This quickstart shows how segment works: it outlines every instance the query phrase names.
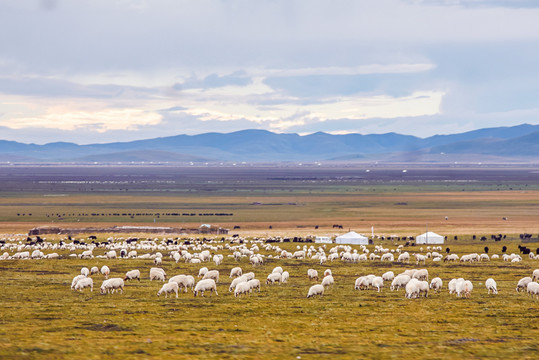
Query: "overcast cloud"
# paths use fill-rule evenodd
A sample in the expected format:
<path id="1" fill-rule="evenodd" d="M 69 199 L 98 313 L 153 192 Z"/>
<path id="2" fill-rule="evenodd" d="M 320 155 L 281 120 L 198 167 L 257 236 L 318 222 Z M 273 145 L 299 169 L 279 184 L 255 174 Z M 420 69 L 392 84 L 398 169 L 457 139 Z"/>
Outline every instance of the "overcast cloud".
<path id="1" fill-rule="evenodd" d="M 342 0 L 328 1 L 306 0 L 237 1 L 125 0 L 0 0 L 0 139 L 40 143 L 59 141 L 86 143 L 134 140 L 162 136 L 256 129 L 305 134 L 321 131 L 332 133 L 373 133 L 396 132 L 423 137 L 471 130 L 484 127 L 539 123 L 539 2 L 530 0 Z"/>

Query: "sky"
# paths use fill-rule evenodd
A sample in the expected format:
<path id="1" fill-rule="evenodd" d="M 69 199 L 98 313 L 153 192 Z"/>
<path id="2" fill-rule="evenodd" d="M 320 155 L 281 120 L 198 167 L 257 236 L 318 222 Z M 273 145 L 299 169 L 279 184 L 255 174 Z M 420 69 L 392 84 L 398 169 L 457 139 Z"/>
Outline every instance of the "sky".
<path id="1" fill-rule="evenodd" d="M 335 134 L 357 133 L 366 134 L 394 132 L 422 137 L 463 132 L 480 128 L 539 123 L 539 0 L 222 0 L 0 0 L 0 139 L 40 144 L 61 141 L 83 144 L 144 139 L 182 134 L 262 129 L 280 133 L 310 134 L 320 131 Z"/>

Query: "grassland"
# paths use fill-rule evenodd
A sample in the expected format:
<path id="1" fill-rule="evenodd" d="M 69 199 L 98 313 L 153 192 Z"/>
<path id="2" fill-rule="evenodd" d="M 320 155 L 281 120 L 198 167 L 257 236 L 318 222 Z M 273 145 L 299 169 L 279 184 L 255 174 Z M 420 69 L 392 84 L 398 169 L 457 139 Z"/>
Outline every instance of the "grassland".
<path id="1" fill-rule="evenodd" d="M 373 273 L 379 275 L 388 270 L 399 272 L 417 265 L 373 262 L 354 264 L 335 262 L 322 267 L 313 260 L 268 260 L 264 266 L 254 268 L 244 260 L 239 265 L 263 280 L 274 266 L 280 265 L 292 275 L 288 284 L 262 287 L 262 291 L 245 298 L 235 298 L 228 290 L 230 269 L 239 264 L 225 256 L 225 262 L 216 268 L 221 272 L 221 281 L 218 286 L 219 296 L 201 298 L 182 293 L 179 298 L 158 298 L 156 294 L 162 283 L 148 281 L 149 268 L 153 265 L 150 260 L 87 260 L 71 259 L 0 262 L 1 291 L 0 296 L 0 359 L 144 358 L 336 358 L 484 358 L 531 359 L 537 357 L 539 329 L 538 316 L 539 302 L 515 291 L 516 282 L 522 277 L 529 276 L 539 263 L 526 258 L 522 263 L 511 264 L 500 260 L 478 264 L 449 264 L 428 262 L 429 277 L 440 276 L 444 282 L 444 292 L 420 299 L 406 300 L 401 292 L 390 292 L 387 287 L 381 292 L 352 290 L 357 276 Z M 85 266 L 100 266 L 106 263 L 112 270 L 111 276 L 121 276 L 127 271 L 138 267 L 143 274 L 143 281 L 127 283 L 125 294 L 100 295 L 98 291 L 78 293 L 70 290 L 71 279 Z M 322 298 L 306 299 L 307 290 L 312 284 L 305 275 L 311 266 L 321 272 L 326 268 L 332 268 L 336 283 Z M 447 282 L 454 277 L 463 277 L 475 283 L 471 299 L 457 298 L 447 293 Z M 166 257 L 163 267 L 169 275 L 184 273 L 196 275 L 201 265 L 176 263 Z M 483 243 L 450 246 L 455 253 L 482 252 Z M 488 295 L 483 283 L 490 276 L 498 282 L 499 295 Z M 500 253 L 501 244 L 488 242 L 492 252 Z M 100 287 L 102 276 L 94 276 L 96 287 Z M 509 243 L 509 251 L 516 251 L 516 243 Z M 292 251 L 296 244 L 282 245 Z M 539 243 L 528 244 L 535 248 Z"/>

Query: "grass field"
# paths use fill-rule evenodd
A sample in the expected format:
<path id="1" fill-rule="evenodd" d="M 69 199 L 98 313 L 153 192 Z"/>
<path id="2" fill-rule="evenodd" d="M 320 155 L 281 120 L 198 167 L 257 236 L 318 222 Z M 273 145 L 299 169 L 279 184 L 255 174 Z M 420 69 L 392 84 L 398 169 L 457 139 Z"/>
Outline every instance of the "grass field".
<path id="1" fill-rule="evenodd" d="M 354 290 L 354 281 L 359 275 L 376 274 L 391 270 L 396 273 L 423 265 L 371 262 L 348 265 L 338 261 L 321 266 L 314 260 L 284 260 L 268 259 L 265 265 L 254 268 L 244 260 L 239 264 L 246 271 L 253 271 L 262 282 L 274 266 L 281 265 L 292 276 L 287 284 L 262 287 L 262 291 L 245 298 L 235 298 L 228 290 L 230 268 L 239 265 L 222 250 L 226 260 L 217 268 L 220 272 L 219 295 L 203 298 L 181 293 L 178 299 L 157 297 L 161 283 L 148 281 L 151 260 L 60 259 L 56 260 L 1 261 L 0 266 L 2 289 L 0 296 L 0 359 L 94 358 L 249 358 L 392 358 L 433 357 L 443 359 L 466 358 L 487 358 L 529 359 L 536 358 L 539 348 L 539 302 L 515 291 L 517 281 L 539 267 L 539 261 L 525 258 L 522 263 L 509 263 L 498 260 L 477 264 L 450 264 L 427 262 L 430 278 L 440 276 L 444 282 L 444 292 L 419 299 L 405 300 L 403 291 L 392 292 L 386 287 L 382 292 Z M 143 277 L 141 282 L 128 282 L 124 294 L 100 295 L 98 290 L 103 276 L 94 276 L 96 290 L 79 293 L 70 290 L 71 279 L 79 273 L 82 266 L 100 266 L 108 264 L 112 271 L 111 276 L 122 276 L 127 270 L 140 269 Z M 306 299 L 307 290 L 312 284 L 305 275 L 310 267 L 322 272 L 327 268 L 332 269 L 336 283 L 322 298 Z M 470 299 L 458 298 L 447 293 L 447 283 L 453 277 L 463 277 L 473 282 L 474 290 Z M 176 263 L 165 256 L 163 267 L 169 276 L 182 273 L 196 275 L 201 265 Z M 485 243 L 464 245 L 452 244 L 450 250 L 460 255 L 471 252 L 481 252 Z M 483 283 L 490 276 L 498 282 L 499 295 L 488 295 Z M 501 253 L 501 243 L 489 243 L 490 253 Z M 507 243 L 509 252 L 515 252 L 517 242 Z M 282 244 L 282 248 L 294 249 L 296 244 Z M 538 247 L 539 243 L 530 243 L 528 247 Z"/>

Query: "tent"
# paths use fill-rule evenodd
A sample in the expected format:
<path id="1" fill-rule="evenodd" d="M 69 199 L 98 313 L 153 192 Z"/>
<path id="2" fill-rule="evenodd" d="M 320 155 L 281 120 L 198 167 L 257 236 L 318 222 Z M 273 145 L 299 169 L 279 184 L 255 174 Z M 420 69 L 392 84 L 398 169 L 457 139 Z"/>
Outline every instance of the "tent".
<path id="1" fill-rule="evenodd" d="M 327 236 L 316 236 L 315 241 L 315 243 L 332 243 L 332 241 L 331 237 Z"/>
<path id="2" fill-rule="evenodd" d="M 427 232 L 425 233 L 417 236 L 416 239 L 416 244 L 443 244 L 444 242 L 444 237 L 433 232 Z"/>
<path id="3" fill-rule="evenodd" d="M 369 242 L 367 237 L 364 236 L 352 231 L 346 234 L 337 237 L 336 239 L 336 243 L 339 244 L 347 244 L 364 245 L 368 245 Z"/>

